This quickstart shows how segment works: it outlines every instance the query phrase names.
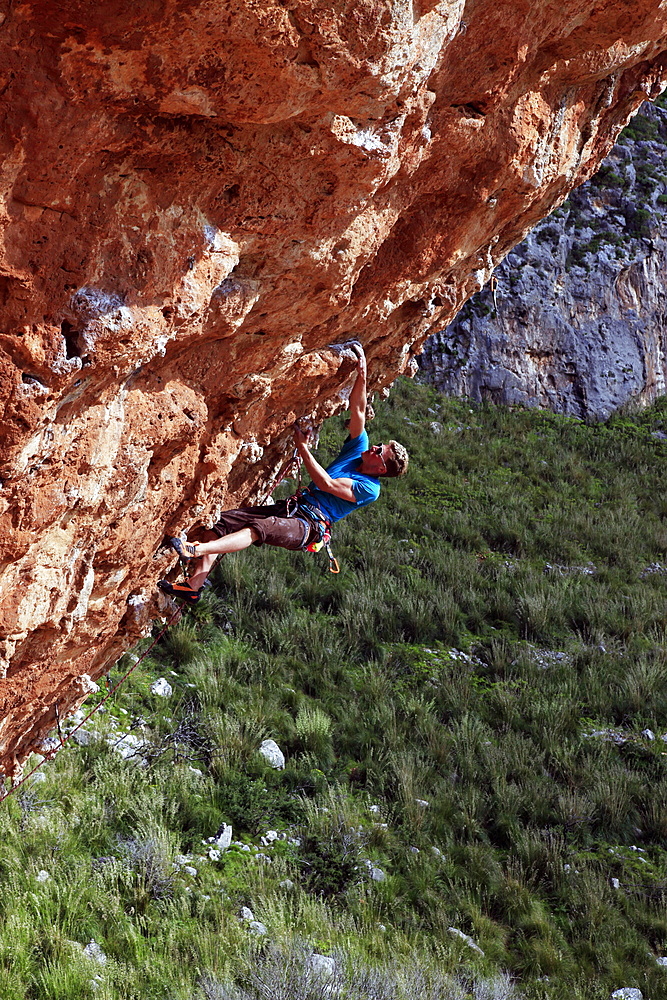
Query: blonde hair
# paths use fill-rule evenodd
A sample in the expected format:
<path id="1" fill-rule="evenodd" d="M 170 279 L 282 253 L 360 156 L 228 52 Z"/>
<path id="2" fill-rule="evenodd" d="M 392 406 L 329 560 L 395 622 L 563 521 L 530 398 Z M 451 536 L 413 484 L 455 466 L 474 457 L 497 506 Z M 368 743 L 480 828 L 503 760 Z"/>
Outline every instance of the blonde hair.
<path id="1" fill-rule="evenodd" d="M 404 475 L 408 471 L 409 457 L 406 448 L 395 440 L 389 440 L 388 445 L 391 449 L 391 455 L 386 461 L 387 469 L 386 477 L 396 477 Z"/>

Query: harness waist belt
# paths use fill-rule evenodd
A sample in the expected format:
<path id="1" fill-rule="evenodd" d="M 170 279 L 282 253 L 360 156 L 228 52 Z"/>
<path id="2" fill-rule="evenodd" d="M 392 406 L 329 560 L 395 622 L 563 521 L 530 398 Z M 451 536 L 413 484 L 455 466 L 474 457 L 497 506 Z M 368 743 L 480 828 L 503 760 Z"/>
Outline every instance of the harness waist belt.
<path id="1" fill-rule="evenodd" d="M 298 503 L 298 508 L 305 516 L 309 516 L 316 521 L 329 527 L 330 521 L 315 504 L 299 496 Z"/>

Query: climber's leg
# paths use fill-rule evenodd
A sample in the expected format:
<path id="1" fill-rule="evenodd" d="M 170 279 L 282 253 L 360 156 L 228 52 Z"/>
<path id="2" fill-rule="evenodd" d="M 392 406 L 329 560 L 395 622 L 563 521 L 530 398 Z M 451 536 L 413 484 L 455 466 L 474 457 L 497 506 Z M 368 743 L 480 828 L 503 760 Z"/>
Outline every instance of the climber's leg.
<path id="1" fill-rule="evenodd" d="M 193 561 L 192 568 L 187 582 L 192 589 L 197 590 L 202 588 L 218 556 L 241 550 L 248 547 L 260 538 L 255 528 L 247 527 L 221 538 L 217 537 L 212 541 L 199 543 L 197 547 L 198 558 Z"/>
<path id="2" fill-rule="evenodd" d="M 300 517 L 287 515 L 287 506 L 285 502 L 272 505 L 226 511 L 220 515 L 220 520 L 212 530 L 205 532 L 203 541 L 196 543 L 196 552 L 188 561 L 188 578 L 185 585 L 171 584 L 167 581 L 161 581 L 158 585 L 162 590 L 193 604 L 199 599 L 199 593 L 218 556 L 242 550 L 252 545 L 268 544 L 293 550 L 302 549 L 317 533 L 317 529 Z"/>
<path id="3" fill-rule="evenodd" d="M 193 561 L 187 581 L 190 587 L 196 590 L 200 590 L 203 586 L 217 558 L 217 554 L 207 554 Z"/>
<path id="4" fill-rule="evenodd" d="M 260 534 L 255 527 L 248 526 L 219 538 L 209 541 L 197 543 L 197 559 L 240 551 L 248 547 L 260 539 Z"/>
<path id="5" fill-rule="evenodd" d="M 184 584 L 171 582 L 167 580 L 160 580 L 157 585 L 163 592 L 180 599 L 191 605 L 196 604 L 199 599 L 201 590 L 215 562 L 219 555 L 244 549 L 259 539 L 259 534 L 253 527 L 246 527 L 221 538 L 215 531 L 206 532 L 206 541 L 197 543 L 197 556 L 189 562 L 189 575 Z M 203 546 L 214 546 L 213 551 L 201 551 Z"/>

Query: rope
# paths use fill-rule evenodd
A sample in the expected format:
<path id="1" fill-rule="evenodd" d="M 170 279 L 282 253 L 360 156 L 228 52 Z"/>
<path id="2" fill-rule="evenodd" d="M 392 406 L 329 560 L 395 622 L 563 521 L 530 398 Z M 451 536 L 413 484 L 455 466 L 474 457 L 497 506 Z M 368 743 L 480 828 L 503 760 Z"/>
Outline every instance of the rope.
<path id="1" fill-rule="evenodd" d="M 46 760 L 53 760 L 75 733 L 92 717 L 139 665 L 160 640 L 176 618 L 182 612 L 182 608 L 177 608 L 157 636 L 132 666 L 106 694 L 101 700 L 67 735 L 63 737 L 60 727 L 58 708 L 56 704 L 56 717 L 60 739 L 60 744 L 42 755 L 43 759 L 26 775 L 8 790 L 0 790 L 0 801 L 3 801 L 18 790 L 42 765 Z"/>
<path id="2" fill-rule="evenodd" d="M 297 483 L 297 491 L 301 489 L 302 471 L 301 467 L 302 461 L 295 447 L 293 456 L 284 463 L 279 472 L 277 477 L 271 485 L 268 491 L 259 502 L 259 506 L 264 505 L 267 498 L 282 482 L 288 475 L 293 465 L 296 465 Z"/>

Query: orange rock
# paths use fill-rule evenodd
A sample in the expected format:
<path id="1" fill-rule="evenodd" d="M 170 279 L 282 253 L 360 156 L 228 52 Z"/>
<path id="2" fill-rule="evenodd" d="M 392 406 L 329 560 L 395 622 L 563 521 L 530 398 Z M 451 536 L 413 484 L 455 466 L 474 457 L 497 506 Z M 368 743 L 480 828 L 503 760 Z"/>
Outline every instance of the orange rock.
<path id="1" fill-rule="evenodd" d="M 86 695 L 80 677 L 97 677 L 155 615 L 154 585 L 173 560 L 157 551 L 164 534 L 210 519 L 218 507 L 259 496 L 291 446 L 289 427 L 296 414 L 320 419 L 344 406 L 354 367 L 325 346 L 356 335 L 367 347 L 371 389 L 382 389 L 409 365 L 430 330 L 445 324 L 527 230 L 594 170 L 632 111 L 662 87 L 667 11 L 655 0 L 562 0 L 558 3 L 478 0 L 465 20 L 461 2 L 358 0 L 352 5 L 294 0 L 289 9 L 271 0 L 164 2 L 88 4 L 75 0 L 28 0 L 0 15 L 1 215 L 0 454 L 0 656 L 6 678 L 0 682 L 0 764 L 9 772 L 54 724 L 56 701 L 62 716 Z"/>

